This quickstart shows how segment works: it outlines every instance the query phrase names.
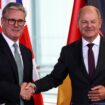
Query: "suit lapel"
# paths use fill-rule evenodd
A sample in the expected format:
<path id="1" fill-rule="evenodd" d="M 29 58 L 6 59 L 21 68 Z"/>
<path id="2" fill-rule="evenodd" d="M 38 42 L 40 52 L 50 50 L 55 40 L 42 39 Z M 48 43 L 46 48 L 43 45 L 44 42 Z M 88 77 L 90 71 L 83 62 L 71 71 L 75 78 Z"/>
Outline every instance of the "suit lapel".
<path id="1" fill-rule="evenodd" d="M 94 78 L 98 76 L 99 74 L 103 69 L 102 70 L 103 66 L 105 69 L 105 40 L 102 36 L 101 39 L 100 44 L 99 53 L 98 60 L 95 73 L 95 77 Z"/>
<path id="2" fill-rule="evenodd" d="M 79 71 L 79 74 L 80 78 L 85 78 L 83 79 L 86 83 L 87 82 L 90 80 L 88 74 L 86 70 L 85 64 L 83 58 L 82 45 L 82 40 L 80 40 L 77 44 L 76 46 L 78 46 L 74 48 L 77 48 L 75 50 L 74 57 L 77 58 L 76 61 L 76 66 L 77 64 L 79 69 L 80 67 Z"/>
<path id="3" fill-rule="evenodd" d="M 24 82 L 25 72 L 25 67 L 27 66 L 24 66 L 28 63 L 26 63 L 27 61 L 25 59 L 25 55 L 23 47 L 22 47 L 20 43 L 19 47 L 20 45 L 21 56 L 22 54 L 23 66 L 23 80 Z"/>
<path id="4" fill-rule="evenodd" d="M 96 77 L 100 75 L 99 74 L 103 71 L 101 70 L 105 70 L 101 68 L 105 68 L 105 40 L 102 36 L 101 38 L 99 52 L 98 60 L 95 72 L 95 74 L 93 78 L 93 79 L 98 78 Z M 85 81 L 88 80 L 89 81 L 90 80 L 87 72 L 86 69 L 83 58 L 82 45 L 82 39 L 77 46 L 78 47 L 76 52 L 78 52 L 77 56 L 74 52 L 75 55 L 74 55 L 77 59 L 77 64 L 81 65 L 80 66 L 80 71 L 81 69 L 80 75 L 82 79 L 83 76 Z"/>
<path id="5" fill-rule="evenodd" d="M 26 57 L 27 55 L 23 46 L 20 44 L 20 49 L 22 57 L 23 63 L 23 68 L 24 66 L 23 71 L 23 82 L 25 79 L 25 82 L 28 78 L 27 77 L 27 70 L 28 68 L 27 67 L 28 63 L 26 62 L 30 62 L 26 59 L 29 57 Z M 30 70 L 30 72 L 31 72 L 31 71 Z"/>
<path id="6" fill-rule="evenodd" d="M 13 71 L 15 79 L 16 79 L 16 83 L 19 83 L 18 74 L 17 68 L 14 58 L 10 49 L 7 43 L 1 34 L 0 35 L 0 50 L 3 51 L 3 52 L 6 57 L 8 61 L 9 64 L 10 62 L 11 70 Z"/>

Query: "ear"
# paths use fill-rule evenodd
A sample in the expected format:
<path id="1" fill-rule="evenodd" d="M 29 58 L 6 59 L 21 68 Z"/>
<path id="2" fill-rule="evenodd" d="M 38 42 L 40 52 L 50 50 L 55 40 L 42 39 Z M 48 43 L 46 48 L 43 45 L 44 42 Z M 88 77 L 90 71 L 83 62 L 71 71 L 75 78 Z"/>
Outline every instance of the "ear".
<path id="1" fill-rule="evenodd" d="M 102 19 L 100 19 L 100 24 L 99 28 L 103 27 L 102 26 Z"/>
<path id="2" fill-rule="evenodd" d="M 1 25 L 3 25 L 5 20 L 3 19 L 5 18 L 1 17 Z"/>

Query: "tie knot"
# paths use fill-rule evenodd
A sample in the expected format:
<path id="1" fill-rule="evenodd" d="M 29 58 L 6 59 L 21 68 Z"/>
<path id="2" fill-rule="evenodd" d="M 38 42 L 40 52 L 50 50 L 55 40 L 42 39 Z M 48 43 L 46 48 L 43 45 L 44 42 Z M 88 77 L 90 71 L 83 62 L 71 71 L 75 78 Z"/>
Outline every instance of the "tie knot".
<path id="1" fill-rule="evenodd" d="M 92 48 L 94 44 L 92 43 L 90 43 L 86 45 L 90 48 Z"/>
<path id="2" fill-rule="evenodd" d="M 18 47 L 19 46 L 15 43 L 14 42 L 13 46 L 16 50 Z"/>

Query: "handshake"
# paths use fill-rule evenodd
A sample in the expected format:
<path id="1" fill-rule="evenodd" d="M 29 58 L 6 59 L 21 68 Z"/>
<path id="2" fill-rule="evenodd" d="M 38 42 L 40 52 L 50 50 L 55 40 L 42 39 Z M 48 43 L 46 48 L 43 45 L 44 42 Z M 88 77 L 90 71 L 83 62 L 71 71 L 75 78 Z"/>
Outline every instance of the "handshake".
<path id="1" fill-rule="evenodd" d="M 27 100 L 27 101 L 31 99 L 31 97 L 35 92 L 36 87 L 35 84 L 31 83 L 32 82 L 28 83 L 25 82 L 21 84 L 20 95 L 20 96 L 23 100 Z"/>

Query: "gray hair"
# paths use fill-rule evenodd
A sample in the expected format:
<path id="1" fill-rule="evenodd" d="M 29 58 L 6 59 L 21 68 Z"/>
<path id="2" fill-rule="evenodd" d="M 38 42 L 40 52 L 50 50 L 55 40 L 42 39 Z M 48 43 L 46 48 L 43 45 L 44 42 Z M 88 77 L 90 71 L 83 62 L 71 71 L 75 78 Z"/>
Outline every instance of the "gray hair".
<path id="1" fill-rule="evenodd" d="M 9 10 L 12 9 L 18 10 L 23 12 L 25 15 L 26 18 L 26 11 L 22 4 L 13 2 L 11 2 L 7 4 L 4 8 L 2 12 L 2 17 L 5 17 L 6 13 L 8 13 Z"/>

